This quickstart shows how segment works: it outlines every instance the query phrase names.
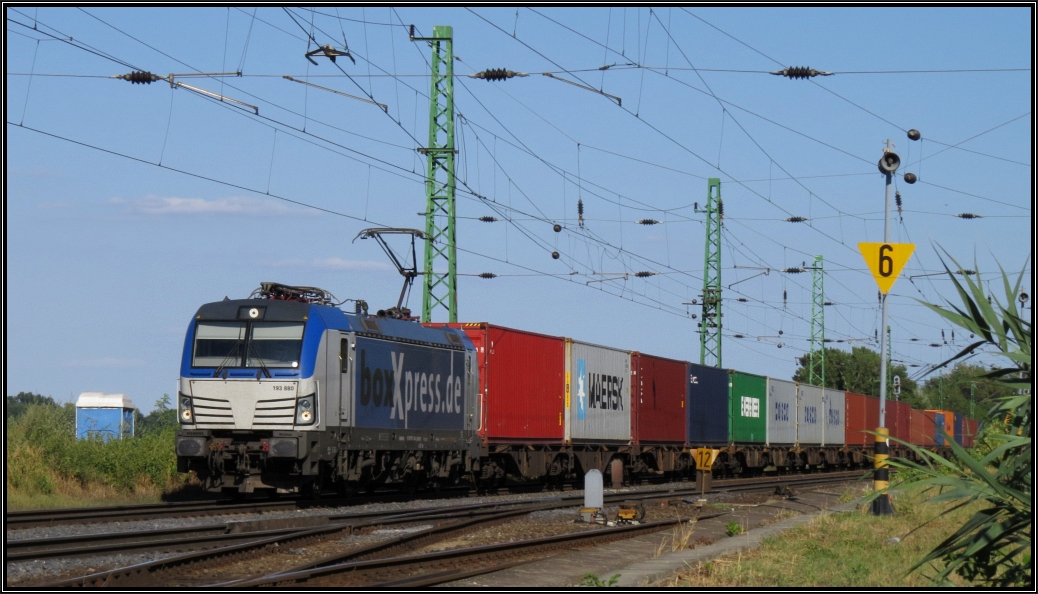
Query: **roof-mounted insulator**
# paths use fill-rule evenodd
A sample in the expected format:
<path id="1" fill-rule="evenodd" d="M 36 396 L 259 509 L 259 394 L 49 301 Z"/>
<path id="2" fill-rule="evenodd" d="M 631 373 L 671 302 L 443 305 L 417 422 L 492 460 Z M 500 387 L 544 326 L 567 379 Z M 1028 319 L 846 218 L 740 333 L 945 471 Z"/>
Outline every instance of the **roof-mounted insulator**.
<path id="1" fill-rule="evenodd" d="M 498 219 L 492 216 L 483 216 L 479 218 L 480 221 L 489 223 L 496 222 L 500 219 Z"/>
<path id="2" fill-rule="evenodd" d="M 160 80 L 164 80 L 165 78 L 146 71 L 135 71 L 128 74 L 113 76 L 112 78 L 120 79 L 128 81 L 134 84 L 150 84 L 153 82 Z"/>
<path id="3" fill-rule="evenodd" d="M 958 217 L 958 218 L 967 219 L 978 219 L 983 217 L 980 215 L 975 214 L 971 213 L 961 213 L 957 215 L 954 215 Z"/>
<path id="4" fill-rule="evenodd" d="M 492 279 L 497 277 L 498 275 L 495 274 L 490 272 L 485 272 L 478 275 L 480 278 L 487 279 Z"/>
<path id="5" fill-rule="evenodd" d="M 502 68 L 497 69 L 487 69 L 487 70 L 468 75 L 470 78 L 483 79 L 489 81 L 500 81 L 515 77 L 524 77 L 528 76 L 528 73 L 509 70 Z"/>
<path id="6" fill-rule="evenodd" d="M 793 274 L 797 274 L 805 272 L 806 271 L 802 268 L 798 267 L 793 267 L 782 270 L 783 273 Z"/>
<path id="7" fill-rule="evenodd" d="M 653 219 L 642 219 L 638 221 L 638 224 L 645 225 L 653 225 L 661 223 L 657 220 Z"/>
<path id="8" fill-rule="evenodd" d="M 808 218 L 799 216 L 792 216 L 786 219 L 787 222 L 796 223 L 804 222 L 809 220 Z"/>
<path id="9" fill-rule="evenodd" d="M 820 76 L 829 76 L 833 74 L 832 72 L 820 71 L 806 67 L 790 67 L 777 71 L 772 71 L 771 74 L 780 76 L 784 76 L 791 79 L 802 79 Z"/>
<path id="10" fill-rule="evenodd" d="M 645 278 L 653 276 L 657 274 L 656 272 L 644 271 L 640 271 L 635 273 L 634 272 L 634 276 L 640 278 Z"/>

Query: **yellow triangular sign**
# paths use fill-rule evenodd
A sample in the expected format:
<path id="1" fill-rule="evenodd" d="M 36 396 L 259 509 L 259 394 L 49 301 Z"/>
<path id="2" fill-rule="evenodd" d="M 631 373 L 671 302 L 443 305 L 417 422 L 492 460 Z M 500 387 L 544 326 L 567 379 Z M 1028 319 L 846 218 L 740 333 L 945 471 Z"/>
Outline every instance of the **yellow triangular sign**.
<path id="1" fill-rule="evenodd" d="M 881 291 L 884 295 L 888 293 L 915 249 L 915 245 L 906 243 L 871 243 L 863 242 L 859 244 L 859 249 L 865 260 Z"/>

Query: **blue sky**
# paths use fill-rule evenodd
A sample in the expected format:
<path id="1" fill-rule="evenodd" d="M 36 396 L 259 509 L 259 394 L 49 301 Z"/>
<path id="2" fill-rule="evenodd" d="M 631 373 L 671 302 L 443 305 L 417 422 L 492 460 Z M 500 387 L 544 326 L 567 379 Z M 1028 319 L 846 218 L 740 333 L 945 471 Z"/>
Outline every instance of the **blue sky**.
<path id="1" fill-rule="evenodd" d="M 360 229 L 373 226 L 424 227 L 424 163 L 414 149 L 428 139 L 428 45 L 410 41 L 403 23 L 428 36 L 433 25 L 453 25 L 458 126 L 459 316 L 698 362 L 699 340 L 689 303 L 702 290 L 704 218 L 691 207 L 705 202 L 707 178 L 720 177 L 725 208 L 723 254 L 724 366 L 787 379 L 808 347 L 811 277 L 779 272 L 821 254 L 826 262 L 826 336 L 866 347 L 880 325 L 876 286 L 857 250 L 857 242 L 882 240 L 883 179 L 875 165 L 888 137 L 919 184 L 897 180 L 904 211 L 892 226 L 893 239 L 919 245 L 890 298 L 894 358 L 921 367 L 945 359 L 967 343 L 915 300 L 940 301 L 952 287 L 939 273 L 938 245 L 990 281 L 999 264 L 1030 279 L 1033 116 L 1030 9 L 959 8 L 431 9 L 265 9 L 179 8 L 7 8 L 6 165 L 7 394 L 32 390 L 64 400 L 83 391 L 126 392 L 144 409 L 174 388 L 185 329 L 200 303 L 247 296 L 262 280 L 320 286 L 343 298 L 363 298 L 376 309 L 394 304 L 402 281 L 373 241 L 352 241 Z M 109 78 L 139 68 L 161 74 L 242 70 L 244 77 L 182 79 L 189 84 L 258 107 L 258 114 L 159 82 L 144 86 Z M 306 61 L 309 33 L 321 44 L 348 45 L 358 63 Z M 803 65 L 838 74 L 796 81 L 761 72 Z M 463 75 L 500 66 L 531 75 L 493 84 Z M 384 103 L 386 109 L 283 79 L 285 75 Z M 1025 69 L 994 72 L 877 73 L 877 70 Z M 600 89 L 623 102 L 542 76 L 543 71 Z M 576 200 L 585 205 L 585 228 L 577 222 Z M 416 286 L 408 305 L 420 311 L 421 293 Z M 921 130 L 923 142 L 908 141 L 908 128 Z"/>

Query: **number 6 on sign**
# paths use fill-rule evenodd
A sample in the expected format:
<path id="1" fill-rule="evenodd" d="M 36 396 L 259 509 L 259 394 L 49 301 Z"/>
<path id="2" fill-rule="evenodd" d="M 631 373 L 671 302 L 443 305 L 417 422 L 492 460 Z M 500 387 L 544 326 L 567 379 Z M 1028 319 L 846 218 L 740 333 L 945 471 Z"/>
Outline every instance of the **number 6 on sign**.
<path id="1" fill-rule="evenodd" d="M 859 249 L 864 258 L 882 293 L 887 294 L 900 274 L 915 248 L 915 244 L 899 243 L 864 243 L 859 243 Z"/>

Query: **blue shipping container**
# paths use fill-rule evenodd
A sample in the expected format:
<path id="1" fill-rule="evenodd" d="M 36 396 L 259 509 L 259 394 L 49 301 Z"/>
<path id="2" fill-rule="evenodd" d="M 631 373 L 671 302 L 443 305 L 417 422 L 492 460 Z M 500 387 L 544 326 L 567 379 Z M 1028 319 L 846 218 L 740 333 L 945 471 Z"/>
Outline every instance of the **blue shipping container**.
<path id="1" fill-rule="evenodd" d="M 690 446 L 727 444 L 729 440 L 729 397 L 728 374 L 725 370 L 688 363 L 688 374 L 687 438 Z"/>
<path id="2" fill-rule="evenodd" d="M 112 439 L 119 439 L 123 435 L 134 435 L 134 420 L 133 409 L 111 408 L 76 408 L 76 439 L 84 439 L 98 437 L 105 441 Z"/>
<path id="3" fill-rule="evenodd" d="M 437 430 L 463 430 L 466 405 L 465 351 L 435 348 L 367 338 L 358 338 L 356 345 L 357 372 L 355 390 L 356 428 L 371 428 Z"/>
<path id="4" fill-rule="evenodd" d="M 962 445 L 963 443 L 963 428 L 964 430 L 963 416 L 961 413 L 955 412 L 954 415 L 954 439 L 957 444 Z"/>

